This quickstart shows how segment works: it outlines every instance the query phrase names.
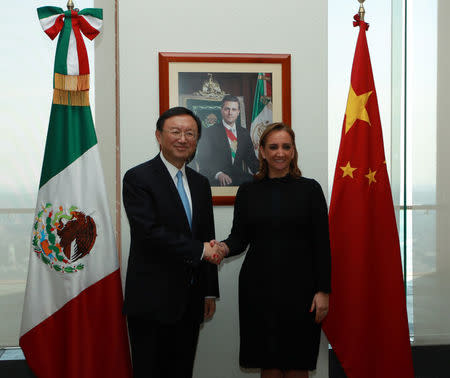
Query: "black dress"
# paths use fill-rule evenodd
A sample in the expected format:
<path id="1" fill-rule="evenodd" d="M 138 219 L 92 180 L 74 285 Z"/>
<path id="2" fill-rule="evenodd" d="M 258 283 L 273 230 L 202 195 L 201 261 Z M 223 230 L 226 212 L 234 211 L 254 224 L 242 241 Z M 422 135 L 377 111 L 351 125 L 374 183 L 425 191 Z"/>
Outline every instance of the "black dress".
<path id="1" fill-rule="evenodd" d="M 319 291 L 330 292 L 330 253 L 328 227 L 327 206 L 321 187 L 314 179 L 286 177 L 281 178 L 267 179 L 241 185 L 236 196 L 232 231 L 226 242 L 230 249 L 230 255 L 236 255 L 244 251 L 248 244 L 250 245 L 241 269 L 239 277 L 240 355 L 240 365 L 247 368 L 264 368 L 312 370 L 316 367 L 321 327 L 314 322 L 315 313 L 310 312 L 313 296 Z"/>

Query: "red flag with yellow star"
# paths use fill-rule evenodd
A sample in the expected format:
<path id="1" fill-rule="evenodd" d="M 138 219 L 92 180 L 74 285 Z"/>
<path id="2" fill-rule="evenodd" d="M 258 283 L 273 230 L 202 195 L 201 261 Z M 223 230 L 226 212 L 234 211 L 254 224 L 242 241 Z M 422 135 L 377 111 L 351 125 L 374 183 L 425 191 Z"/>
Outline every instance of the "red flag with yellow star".
<path id="1" fill-rule="evenodd" d="M 330 206 L 330 235 L 332 255 L 332 288 L 329 313 L 322 326 L 348 378 L 405 378 L 414 377 L 407 319 L 405 293 L 402 272 L 400 249 L 392 198 L 385 158 L 380 117 L 366 37 L 367 24 L 356 15 L 354 25 L 360 27 L 352 69 L 351 83 L 343 126 Z"/>

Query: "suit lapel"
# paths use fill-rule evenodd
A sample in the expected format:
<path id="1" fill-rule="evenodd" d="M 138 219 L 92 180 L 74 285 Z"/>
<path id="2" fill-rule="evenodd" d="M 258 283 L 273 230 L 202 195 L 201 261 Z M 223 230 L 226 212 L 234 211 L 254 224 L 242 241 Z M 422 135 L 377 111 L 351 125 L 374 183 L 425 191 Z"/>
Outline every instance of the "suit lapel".
<path id="1" fill-rule="evenodd" d="M 192 206 L 191 213 L 192 211 L 192 233 L 195 234 L 195 230 L 197 229 L 201 204 L 202 198 L 201 200 L 200 191 L 198 186 L 198 182 L 192 173 L 191 169 L 186 166 L 186 175 L 188 183 L 191 196 Z"/>
<path id="2" fill-rule="evenodd" d="M 245 142 L 242 134 L 243 132 L 243 128 L 240 126 L 236 126 L 237 141 L 238 141 L 237 145 L 237 149 L 235 158 L 234 162 L 235 164 L 240 161 L 241 157 Z"/>
<path id="3" fill-rule="evenodd" d="M 222 146 L 219 146 L 218 151 L 223 151 L 224 153 L 223 158 L 224 156 L 224 165 L 227 166 L 231 167 L 232 163 L 232 160 L 231 151 L 228 139 L 225 128 L 221 122 L 219 125 L 218 139 L 222 144 Z"/>

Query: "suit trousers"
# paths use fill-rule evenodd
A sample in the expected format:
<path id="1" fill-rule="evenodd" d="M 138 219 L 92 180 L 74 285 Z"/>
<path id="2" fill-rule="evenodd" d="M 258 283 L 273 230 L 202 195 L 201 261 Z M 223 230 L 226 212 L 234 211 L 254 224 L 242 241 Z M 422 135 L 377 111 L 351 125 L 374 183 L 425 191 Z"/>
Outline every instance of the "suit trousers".
<path id="1" fill-rule="evenodd" d="M 131 347 L 133 367 L 133 378 L 192 378 L 194 362 L 199 332 L 199 324 L 198 319 L 194 319 L 192 306 L 188 305 L 184 315 L 180 321 L 172 324 L 163 324 L 154 320 L 148 315 L 128 316 L 128 327 Z"/>

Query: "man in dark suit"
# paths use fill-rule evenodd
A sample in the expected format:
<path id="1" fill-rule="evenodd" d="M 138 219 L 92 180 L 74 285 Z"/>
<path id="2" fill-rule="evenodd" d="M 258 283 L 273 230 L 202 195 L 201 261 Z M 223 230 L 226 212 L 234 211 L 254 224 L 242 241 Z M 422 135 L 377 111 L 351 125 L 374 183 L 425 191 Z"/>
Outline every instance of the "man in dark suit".
<path id="1" fill-rule="evenodd" d="M 144 377 L 191 378 L 200 324 L 205 319 L 211 318 L 215 311 L 215 299 L 219 294 L 216 264 L 222 259 L 221 251 L 207 242 L 215 237 L 211 191 L 207 179 L 185 165 L 193 158 L 201 131 L 201 122 L 190 110 L 180 107 L 168 109 L 157 121 L 156 137 L 160 145 L 161 153 L 154 158 L 129 170 L 123 178 L 123 199 L 130 226 L 131 242 L 128 264 L 123 312 L 127 315 L 133 362 L 134 377 Z"/>
<path id="2" fill-rule="evenodd" d="M 248 130 L 235 124 L 240 112 L 240 106 L 238 98 L 227 94 L 223 99 L 221 109 L 222 120 L 217 124 L 211 127 L 204 129 L 204 137 L 199 147 L 198 156 L 199 171 L 209 179 L 211 186 L 239 186 L 241 183 L 252 180 L 252 174 L 255 174 L 259 168 L 259 163 L 254 151 L 253 144 Z"/>

